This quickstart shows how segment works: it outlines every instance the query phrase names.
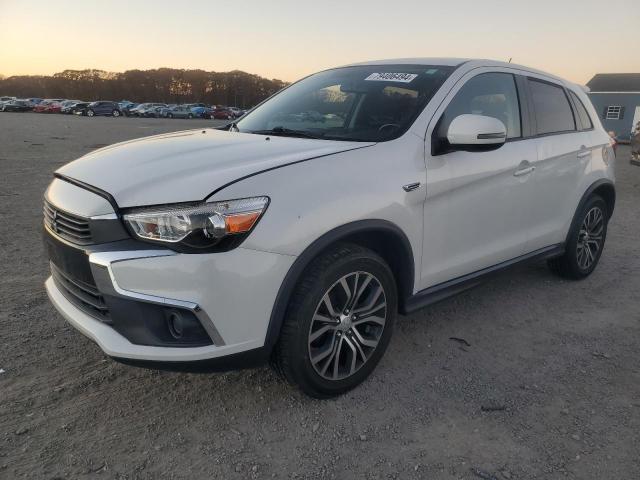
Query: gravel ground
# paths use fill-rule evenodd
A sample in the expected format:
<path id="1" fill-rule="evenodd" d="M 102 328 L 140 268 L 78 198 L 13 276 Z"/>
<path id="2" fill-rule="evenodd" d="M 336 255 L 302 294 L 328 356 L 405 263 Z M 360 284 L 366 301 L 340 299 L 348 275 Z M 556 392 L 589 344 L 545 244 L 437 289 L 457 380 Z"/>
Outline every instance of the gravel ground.
<path id="1" fill-rule="evenodd" d="M 48 273 L 40 236 L 42 195 L 55 168 L 99 146 L 131 138 L 214 123 L 210 121 L 116 119 L 0 113 L 0 213 L 2 217 L 0 283 L 0 478 L 169 478 L 450 479 L 640 479 L 640 233 L 640 168 L 629 165 L 629 149 L 621 146 L 618 156 L 618 201 L 601 264 L 591 277 L 581 282 L 566 282 L 551 275 L 543 263 L 518 268 L 463 294 L 399 320 L 388 351 L 373 376 L 358 389 L 334 401 L 311 400 L 277 378 L 268 368 L 212 375 L 175 374 L 126 367 L 108 360 L 94 344 L 67 325 L 49 304 L 42 285 Z M 468 346 L 449 338 L 465 338 Z"/>

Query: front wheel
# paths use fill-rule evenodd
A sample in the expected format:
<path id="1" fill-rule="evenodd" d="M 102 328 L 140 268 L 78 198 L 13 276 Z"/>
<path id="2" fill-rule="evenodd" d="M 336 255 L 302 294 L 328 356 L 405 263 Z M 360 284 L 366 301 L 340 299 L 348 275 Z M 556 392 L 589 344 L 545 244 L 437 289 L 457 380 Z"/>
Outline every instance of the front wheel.
<path id="1" fill-rule="evenodd" d="M 113 110 L 112 114 L 114 118 L 115 117 L 119 117 L 120 115 L 120 111 L 118 110 Z"/>
<path id="2" fill-rule="evenodd" d="M 95 113 L 93 110 L 89 109 L 88 111 L 87 109 L 87 116 L 92 117 L 96 114 Z"/>
<path id="3" fill-rule="evenodd" d="M 548 264 L 551 270 L 562 277 L 576 280 L 584 278 L 591 274 L 596 267 L 602 254 L 606 238 L 609 214 L 606 202 L 599 195 L 593 195 L 585 203 L 575 216 L 565 245 L 565 253 L 560 257 L 549 260 Z"/>
<path id="4" fill-rule="evenodd" d="M 302 276 L 289 304 L 279 340 L 275 349 L 273 361 L 275 368 L 286 380 L 297 385 L 308 395 L 318 398 L 324 398 L 343 394 L 363 382 L 375 368 L 385 351 L 390 340 L 397 309 L 397 292 L 394 277 L 389 267 L 381 257 L 371 250 L 352 244 L 340 244 L 313 261 Z"/>

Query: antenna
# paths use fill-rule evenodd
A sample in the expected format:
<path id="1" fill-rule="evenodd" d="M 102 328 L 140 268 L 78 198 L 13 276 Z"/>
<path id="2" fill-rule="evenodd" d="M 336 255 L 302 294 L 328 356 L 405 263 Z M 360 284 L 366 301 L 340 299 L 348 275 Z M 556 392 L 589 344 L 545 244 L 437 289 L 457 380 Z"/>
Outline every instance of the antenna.
<path id="1" fill-rule="evenodd" d="M 508 61 L 508 63 L 511 63 L 512 59 L 512 57 L 510 57 Z"/>

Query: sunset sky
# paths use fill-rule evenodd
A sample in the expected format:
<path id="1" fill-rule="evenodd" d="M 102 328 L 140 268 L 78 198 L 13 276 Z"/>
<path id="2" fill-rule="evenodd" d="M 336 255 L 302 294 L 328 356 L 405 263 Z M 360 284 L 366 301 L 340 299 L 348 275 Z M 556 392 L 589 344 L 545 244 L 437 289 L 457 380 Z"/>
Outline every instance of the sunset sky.
<path id="1" fill-rule="evenodd" d="M 488 1 L 468 0 L 444 1 L 407 0 L 400 2 L 369 0 L 324 0 L 315 2 L 300 0 L 243 1 L 95 0 L 0 0 L 0 74 L 7 76 L 19 74 L 49 74 L 68 69 L 96 68 L 111 71 L 168 67 L 225 71 L 238 69 L 268 77 L 291 81 L 318 70 L 351 62 L 384 58 L 423 56 L 452 56 L 507 60 L 548 71 L 584 84 L 597 72 L 640 72 L 640 8 L 637 0 L 582 0 Z"/>

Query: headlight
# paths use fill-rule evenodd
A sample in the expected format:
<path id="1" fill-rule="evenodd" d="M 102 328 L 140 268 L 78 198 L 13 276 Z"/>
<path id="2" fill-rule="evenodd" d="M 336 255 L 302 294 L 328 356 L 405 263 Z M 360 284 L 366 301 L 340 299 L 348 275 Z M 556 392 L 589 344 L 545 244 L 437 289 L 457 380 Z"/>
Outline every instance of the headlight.
<path id="1" fill-rule="evenodd" d="M 268 197 L 254 197 L 242 199 L 193 205 L 184 205 L 168 206 L 164 208 L 142 209 L 125 214 L 123 218 L 128 226 L 135 235 L 144 240 L 172 244 L 179 249 L 183 248 L 200 250 L 214 247 L 225 247 L 230 248 L 236 245 L 250 232 L 266 209 L 269 201 Z"/>

